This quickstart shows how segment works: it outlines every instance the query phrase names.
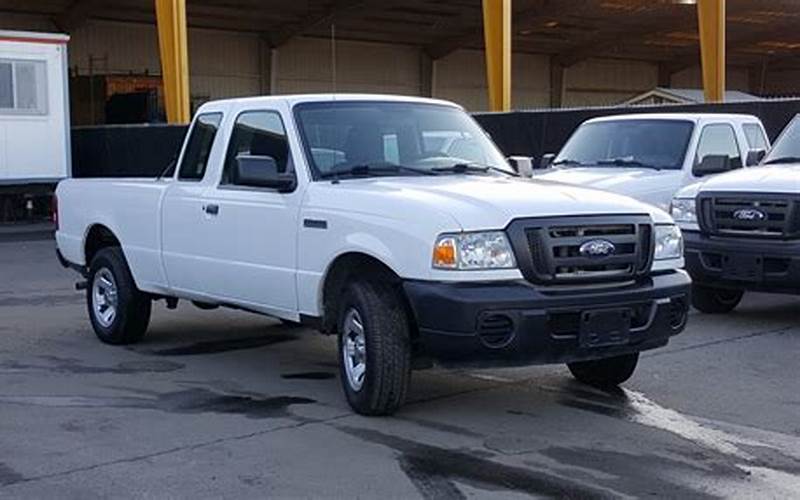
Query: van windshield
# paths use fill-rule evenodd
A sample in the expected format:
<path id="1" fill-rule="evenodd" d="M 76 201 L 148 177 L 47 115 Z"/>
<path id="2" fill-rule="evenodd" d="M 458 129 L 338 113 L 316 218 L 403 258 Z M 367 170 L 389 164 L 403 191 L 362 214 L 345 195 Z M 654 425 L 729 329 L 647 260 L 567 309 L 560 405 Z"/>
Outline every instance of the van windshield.
<path id="1" fill-rule="evenodd" d="M 553 162 L 553 166 L 562 167 L 597 166 L 615 168 L 681 169 L 694 127 L 693 122 L 676 120 L 633 119 L 588 123 L 580 126 L 568 141 Z"/>
<path id="2" fill-rule="evenodd" d="M 517 175 L 485 133 L 470 116 L 456 107 L 423 103 L 360 101 L 303 103 L 294 108 L 307 157 L 315 179 L 346 177 L 368 177 L 384 175 Z"/>
<path id="3" fill-rule="evenodd" d="M 800 163 L 800 115 L 798 115 L 786 127 L 761 164 L 767 165 L 772 164 Z"/>

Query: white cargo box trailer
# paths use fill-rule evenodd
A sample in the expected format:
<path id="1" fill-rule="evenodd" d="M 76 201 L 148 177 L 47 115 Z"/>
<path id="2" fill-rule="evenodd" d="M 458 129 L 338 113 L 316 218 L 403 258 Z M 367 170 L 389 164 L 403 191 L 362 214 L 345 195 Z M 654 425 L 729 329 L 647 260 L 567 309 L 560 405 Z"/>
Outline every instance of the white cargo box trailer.
<path id="1" fill-rule="evenodd" d="M 20 186 L 36 184 L 53 184 L 71 174 L 67 44 L 70 37 L 60 34 L 38 33 L 0 30 L 0 186 Z"/>

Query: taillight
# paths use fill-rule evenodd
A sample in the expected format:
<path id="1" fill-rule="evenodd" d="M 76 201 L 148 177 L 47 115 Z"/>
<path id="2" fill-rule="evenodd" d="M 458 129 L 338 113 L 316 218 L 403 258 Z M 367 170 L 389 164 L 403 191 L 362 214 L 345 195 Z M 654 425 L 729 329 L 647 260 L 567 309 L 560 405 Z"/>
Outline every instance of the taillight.
<path id="1" fill-rule="evenodd" d="M 58 203 L 58 199 L 56 194 L 54 193 L 51 198 L 51 215 L 52 221 L 54 224 L 56 232 L 59 230 L 59 222 Z"/>

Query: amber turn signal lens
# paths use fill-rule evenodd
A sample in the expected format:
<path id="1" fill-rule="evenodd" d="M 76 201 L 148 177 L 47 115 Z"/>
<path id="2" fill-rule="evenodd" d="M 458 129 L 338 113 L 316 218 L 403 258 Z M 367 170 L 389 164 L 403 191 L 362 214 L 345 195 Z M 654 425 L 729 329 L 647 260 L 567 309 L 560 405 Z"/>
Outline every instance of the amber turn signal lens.
<path id="1" fill-rule="evenodd" d="M 434 267 L 445 268 L 453 268 L 457 266 L 456 253 L 456 241 L 452 238 L 443 238 L 436 243 L 433 255 L 433 263 Z"/>

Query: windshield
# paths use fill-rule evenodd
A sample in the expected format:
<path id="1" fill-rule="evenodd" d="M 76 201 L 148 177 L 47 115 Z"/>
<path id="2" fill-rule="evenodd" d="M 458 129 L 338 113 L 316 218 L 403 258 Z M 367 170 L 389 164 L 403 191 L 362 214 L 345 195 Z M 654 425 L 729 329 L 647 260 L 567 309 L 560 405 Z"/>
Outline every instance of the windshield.
<path id="1" fill-rule="evenodd" d="M 798 115 L 788 124 L 763 161 L 763 164 L 792 163 L 800 163 L 800 115 Z"/>
<path id="2" fill-rule="evenodd" d="M 646 167 L 662 169 L 681 169 L 694 126 L 690 121 L 641 119 L 595 122 L 581 125 L 571 137 L 553 162 L 554 166 L 570 167 L 591 165 L 615 168 L 634 167 Z"/>
<path id="3" fill-rule="evenodd" d="M 361 101 L 307 103 L 296 106 L 295 113 L 306 151 L 315 179 L 344 175 L 372 176 L 379 175 L 437 175 L 490 174 L 498 171 L 514 175 L 514 171 L 484 132 L 471 117 L 461 110 L 450 106 L 420 103 Z"/>

